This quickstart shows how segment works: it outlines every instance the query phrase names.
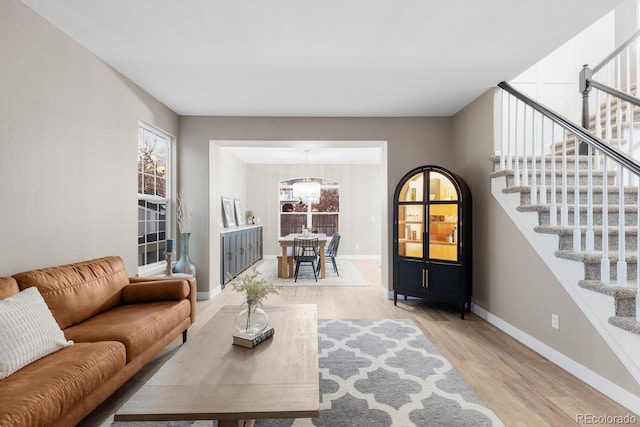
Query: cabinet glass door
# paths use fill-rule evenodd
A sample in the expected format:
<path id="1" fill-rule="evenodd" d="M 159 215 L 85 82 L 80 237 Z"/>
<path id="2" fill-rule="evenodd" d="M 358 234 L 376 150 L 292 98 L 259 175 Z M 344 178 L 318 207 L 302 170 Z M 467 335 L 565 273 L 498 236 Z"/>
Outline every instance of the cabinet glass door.
<path id="1" fill-rule="evenodd" d="M 449 178 L 437 172 L 431 171 L 429 174 L 429 198 L 430 202 L 428 206 L 429 253 L 429 258 L 434 259 L 458 262 L 458 246 L 459 230 L 457 229 L 458 223 L 458 196 L 456 188 Z"/>
<path id="2" fill-rule="evenodd" d="M 458 261 L 458 233 L 457 226 L 458 222 L 457 211 L 457 204 L 445 204 L 433 205 L 429 205 L 429 258 L 434 259 L 453 261 Z"/>
<path id="3" fill-rule="evenodd" d="M 458 199 L 456 188 L 449 178 L 442 174 L 434 171 L 429 172 L 429 201 L 457 201 Z"/>
<path id="4" fill-rule="evenodd" d="M 414 202 L 412 201 L 422 202 L 424 199 L 424 173 L 418 173 L 410 178 L 403 186 L 400 192 L 399 197 L 399 202 Z"/>
<path id="5" fill-rule="evenodd" d="M 423 258 L 424 208 L 424 204 L 403 204 L 398 206 L 398 255 L 402 257 L 406 257 Z"/>

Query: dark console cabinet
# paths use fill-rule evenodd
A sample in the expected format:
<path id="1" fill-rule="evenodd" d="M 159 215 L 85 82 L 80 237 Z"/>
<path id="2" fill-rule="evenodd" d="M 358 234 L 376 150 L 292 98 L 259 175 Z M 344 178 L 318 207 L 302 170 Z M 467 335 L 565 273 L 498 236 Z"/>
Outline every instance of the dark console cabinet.
<path id="1" fill-rule="evenodd" d="M 397 305 L 397 294 L 431 300 L 457 305 L 462 319 L 466 310 L 470 310 L 472 289 L 471 224 L 471 195 L 467 185 L 459 176 L 441 167 L 430 165 L 417 168 L 407 173 L 398 184 L 394 196 L 393 275 L 394 305 Z"/>
<path id="2" fill-rule="evenodd" d="M 220 245 L 221 243 L 221 285 L 225 284 L 263 257 L 263 245 L 262 226 L 247 226 L 226 230 L 221 233 Z"/>

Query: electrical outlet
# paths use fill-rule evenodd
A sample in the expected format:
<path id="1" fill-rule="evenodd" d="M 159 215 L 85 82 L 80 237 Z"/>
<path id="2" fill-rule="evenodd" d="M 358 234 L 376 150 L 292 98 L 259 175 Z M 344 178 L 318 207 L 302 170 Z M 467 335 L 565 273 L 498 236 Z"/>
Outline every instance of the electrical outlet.
<path id="1" fill-rule="evenodd" d="M 559 329 L 559 316 L 556 314 L 552 314 L 551 319 L 551 324 L 554 329 Z"/>
<path id="2" fill-rule="evenodd" d="M 359 244 L 356 244 L 355 247 L 356 250 L 360 249 L 359 248 Z"/>

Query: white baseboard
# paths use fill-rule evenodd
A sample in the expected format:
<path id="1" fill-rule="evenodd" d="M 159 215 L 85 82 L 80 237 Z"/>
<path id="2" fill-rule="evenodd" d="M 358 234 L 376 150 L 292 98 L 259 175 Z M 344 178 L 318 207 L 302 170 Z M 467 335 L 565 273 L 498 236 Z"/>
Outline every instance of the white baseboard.
<path id="1" fill-rule="evenodd" d="M 353 259 L 376 260 L 381 260 L 381 255 L 357 255 L 341 254 L 336 258 Z"/>
<path id="2" fill-rule="evenodd" d="M 209 300 L 213 298 L 212 292 L 197 292 L 197 299 L 198 301 L 205 300 Z"/>
<path id="3" fill-rule="evenodd" d="M 197 300 L 209 300 L 221 293 L 221 286 L 216 286 L 213 290 L 205 292 L 197 292 Z"/>
<path id="4" fill-rule="evenodd" d="M 640 416 L 640 396 L 635 395 L 559 352 L 529 335 L 475 304 L 472 304 L 472 311 L 477 315 L 520 342 L 578 378 L 596 389 L 634 413 Z"/>

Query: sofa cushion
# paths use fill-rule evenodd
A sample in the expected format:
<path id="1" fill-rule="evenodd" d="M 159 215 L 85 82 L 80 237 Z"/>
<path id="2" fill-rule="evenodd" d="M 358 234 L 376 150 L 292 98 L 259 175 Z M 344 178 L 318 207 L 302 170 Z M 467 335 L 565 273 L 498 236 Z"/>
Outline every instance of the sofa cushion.
<path id="1" fill-rule="evenodd" d="M 174 280 L 165 279 L 161 281 L 139 283 L 131 284 L 125 287 L 122 295 L 124 304 L 141 303 L 156 301 L 179 300 L 186 299 L 189 295 L 190 290 L 189 283 L 185 280 L 178 279 Z"/>
<path id="2" fill-rule="evenodd" d="M 66 340 L 64 335 L 39 292 L 37 288 L 30 288 L 0 301 L 0 379 L 5 378 L 28 364 L 60 349 L 70 346 L 74 343 Z"/>
<path id="3" fill-rule="evenodd" d="M 11 277 L 16 279 L 21 289 L 34 286 L 38 288 L 54 317 L 62 329 L 64 329 L 120 304 L 121 300 L 122 288 L 129 283 L 124 264 L 121 258 L 113 256 L 71 264 L 34 270 L 16 274 Z"/>
<path id="4" fill-rule="evenodd" d="M 64 330 L 65 336 L 77 342 L 118 341 L 123 343 L 126 348 L 126 359 L 128 363 L 142 353 L 152 344 L 165 335 L 172 329 L 180 325 L 185 319 L 189 318 L 191 308 L 189 300 L 168 301 L 121 305 L 81 323 Z"/>
<path id="5" fill-rule="evenodd" d="M 51 424 L 124 367 L 125 363 L 125 350 L 123 344 L 116 342 L 103 342 L 99 343 L 78 343 L 36 361 L 10 376 L 0 381 L 0 426 L 46 426 Z"/>
<path id="6" fill-rule="evenodd" d="M 0 300 L 14 295 L 19 292 L 19 288 L 17 282 L 11 277 L 0 277 Z"/>

